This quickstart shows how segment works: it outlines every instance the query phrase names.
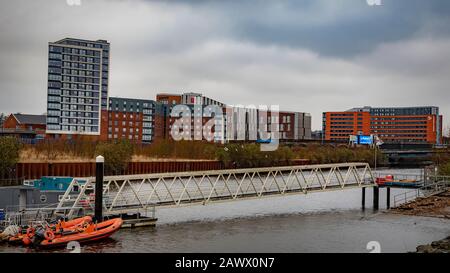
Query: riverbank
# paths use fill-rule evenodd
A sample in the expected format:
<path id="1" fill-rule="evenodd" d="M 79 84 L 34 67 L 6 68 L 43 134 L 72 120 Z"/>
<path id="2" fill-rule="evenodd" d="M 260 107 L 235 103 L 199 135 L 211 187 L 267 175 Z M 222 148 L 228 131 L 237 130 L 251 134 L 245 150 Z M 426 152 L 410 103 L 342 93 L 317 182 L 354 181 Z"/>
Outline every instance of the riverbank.
<path id="1" fill-rule="evenodd" d="M 399 214 L 408 215 L 418 216 L 433 217 L 441 218 L 450 219 L 450 189 L 445 192 L 437 195 L 424 198 L 419 198 L 414 201 L 400 206 L 391 210 L 391 212 Z"/>
<path id="2" fill-rule="evenodd" d="M 394 214 L 398 214 L 414 216 L 420 216 L 438 218 L 450 219 L 450 189 L 445 192 L 437 195 L 425 198 L 419 198 L 413 202 L 408 203 L 398 207 L 391 210 Z M 450 253 L 450 236 L 446 238 L 441 240 L 435 241 L 430 244 L 425 245 L 421 245 L 416 248 L 416 253 Z"/>
<path id="3" fill-rule="evenodd" d="M 422 245 L 417 247 L 417 253 L 450 253 L 450 236 L 445 239 L 437 241 L 434 242 L 428 245 Z"/>

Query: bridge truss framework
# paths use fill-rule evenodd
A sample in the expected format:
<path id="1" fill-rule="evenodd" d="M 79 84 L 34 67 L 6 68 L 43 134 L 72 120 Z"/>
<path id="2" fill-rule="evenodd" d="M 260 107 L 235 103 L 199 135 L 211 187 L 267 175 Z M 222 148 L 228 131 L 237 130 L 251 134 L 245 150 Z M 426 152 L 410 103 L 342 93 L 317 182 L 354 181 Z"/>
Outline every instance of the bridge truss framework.
<path id="1" fill-rule="evenodd" d="M 347 163 L 343 164 L 333 164 L 283 167 L 210 171 L 120 176 L 105 177 L 103 185 L 103 210 L 105 215 L 113 215 L 143 211 L 156 207 L 174 207 L 198 204 L 205 205 L 210 203 L 295 194 L 304 194 L 319 192 L 371 187 L 376 186 L 375 179 L 369 164 L 363 163 Z M 94 202 L 92 199 L 95 188 L 95 178 L 77 178 L 72 181 L 57 207 L 57 212 L 59 208 L 69 209 L 68 217 L 74 217 L 82 207 L 84 211 L 93 209 Z"/>

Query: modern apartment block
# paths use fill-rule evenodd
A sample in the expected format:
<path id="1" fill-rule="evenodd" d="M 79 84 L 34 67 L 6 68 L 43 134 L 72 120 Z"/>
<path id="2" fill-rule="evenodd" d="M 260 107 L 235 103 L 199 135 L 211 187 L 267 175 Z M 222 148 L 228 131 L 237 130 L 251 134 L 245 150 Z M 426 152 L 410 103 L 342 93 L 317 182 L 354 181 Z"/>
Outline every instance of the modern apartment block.
<path id="1" fill-rule="evenodd" d="M 78 39 L 66 38 L 56 42 L 49 43 L 48 78 L 47 123 L 47 134 L 55 138 L 64 137 L 70 138 L 74 135 L 85 135 L 94 136 L 99 139 L 102 131 L 105 132 L 106 128 L 101 128 L 102 124 L 102 118 L 104 123 L 108 108 L 109 73 L 110 61 L 110 44 L 104 40 L 91 41 Z"/>
<path id="2" fill-rule="evenodd" d="M 280 114 L 280 120 L 279 122 L 280 126 L 279 131 L 280 129 L 280 139 L 289 141 L 290 140 L 297 140 L 312 139 L 312 130 L 311 126 L 312 120 L 311 115 L 307 113 L 293 112 L 286 112 L 280 111 L 279 116 Z"/>
<path id="3" fill-rule="evenodd" d="M 325 140 L 338 141 L 348 141 L 350 135 L 376 135 L 386 143 L 400 143 L 404 142 L 413 143 L 423 143 L 440 144 L 442 140 L 442 117 L 439 113 L 439 108 L 434 106 L 424 107 L 404 107 L 374 108 L 366 106 L 362 108 L 354 108 L 344 112 L 327 112 L 323 114 L 323 129 Z"/>
<path id="4" fill-rule="evenodd" d="M 165 106 L 165 134 L 168 138 L 172 138 L 171 132 L 175 122 L 181 118 L 171 116 L 172 111 L 174 106 L 181 104 L 187 106 L 191 112 L 190 128 L 192 129 L 190 133 L 183 129 L 183 133 L 188 135 L 192 140 L 199 140 L 203 137 L 202 132 L 203 128 L 214 133 L 214 140 L 217 142 L 226 142 L 234 140 L 243 140 L 247 141 L 251 140 L 251 131 L 257 131 L 261 120 L 265 117 L 267 126 L 266 130 L 270 132 L 270 125 L 274 122 L 279 123 L 279 139 L 289 141 L 311 139 L 311 116 L 306 113 L 280 111 L 277 121 L 270 111 L 263 113 L 256 109 L 251 109 L 240 107 L 231 106 L 210 98 L 204 96 L 198 93 L 185 93 L 183 94 L 157 94 L 157 101 Z M 218 120 L 218 125 L 223 125 L 221 131 L 207 123 L 212 117 L 205 117 L 201 111 L 210 110 L 207 106 L 219 106 L 222 110 L 223 116 L 221 120 Z M 237 128 L 244 128 L 244 134 L 240 135 Z M 232 116 L 233 122 L 227 120 L 228 116 Z M 174 128 L 180 131 L 181 128 Z M 257 134 L 256 139 L 260 138 Z M 235 129 L 233 133 L 231 128 Z"/>
<path id="5" fill-rule="evenodd" d="M 172 139 L 171 131 L 174 124 L 178 117 L 172 117 L 171 115 L 173 108 L 177 105 L 183 105 L 187 106 L 190 110 L 192 115 L 191 122 L 191 139 L 201 139 L 203 136 L 199 129 L 201 129 L 200 126 L 204 126 L 210 118 L 206 118 L 202 116 L 195 116 L 195 111 L 198 110 L 203 111 L 203 108 L 209 105 L 216 105 L 222 107 L 226 106 L 222 103 L 217 101 L 210 98 L 206 97 L 199 93 L 194 93 L 189 93 L 176 94 L 172 93 L 170 94 L 166 93 L 158 94 L 156 98 L 158 103 L 160 103 L 163 107 L 162 111 L 164 114 L 163 126 L 164 138 Z M 197 129 L 197 134 L 195 134 L 195 129 Z"/>
<path id="6" fill-rule="evenodd" d="M 133 99 L 127 98 L 110 97 L 109 101 L 108 122 L 108 140 L 114 140 L 127 139 L 133 142 L 147 144 L 151 143 L 154 139 L 162 136 L 162 131 L 161 120 L 164 114 L 161 105 L 152 100 Z"/>

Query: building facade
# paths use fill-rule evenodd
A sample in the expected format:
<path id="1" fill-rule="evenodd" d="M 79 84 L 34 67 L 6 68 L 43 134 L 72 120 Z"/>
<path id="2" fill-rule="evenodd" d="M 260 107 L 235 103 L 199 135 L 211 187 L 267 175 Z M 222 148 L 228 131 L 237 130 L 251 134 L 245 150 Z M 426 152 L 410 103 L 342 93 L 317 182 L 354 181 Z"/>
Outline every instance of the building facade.
<path id="1" fill-rule="evenodd" d="M 46 130 L 46 115 L 38 115 L 22 114 L 18 113 L 16 114 L 12 114 L 6 118 L 0 130 L 0 136 L 14 136 L 20 139 L 25 140 L 29 140 L 44 139 Z"/>
<path id="2" fill-rule="evenodd" d="M 157 94 L 157 101 L 165 106 L 165 134 L 167 138 L 173 139 L 172 132 L 173 130 L 176 137 L 183 137 L 184 139 L 199 140 L 204 139 L 203 131 L 212 132 L 211 138 L 216 142 L 243 141 L 259 140 L 261 136 L 258 132 L 261 129 L 270 132 L 272 123 L 277 123 L 279 133 L 278 137 L 280 140 L 291 141 L 311 139 L 311 116 L 307 113 L 279 111 L 278 118 L 269 111 L 262 112 L 258 109 L 253 109 L 236 106 L 231 106 L 205 96 L 199 93 L 186 93 L 182 94 Z M 183 115 L 173 116 L 172 111 L 175 106 L 180 104 L 186 106 L 186 110 L 190 112 L 191 117 L 189 122 L 185 122 L 182 126 L 188 126 L 188 128 L 179 128 L 180 124 L 176 124 Z M 204 111 L 210 112 L 215 105 L 222 110 L 222 117 L 211 124 L 211 117 L 204 114 Z M 260 123 L 266 124 L 267 128 L 260 128 Z"/>
<path id="3" fill-rule="evenodd" d="M 53 43 L 49 43 L 48 80 L 47 121 L 47 134 L 56 138 L 74 135 L 87 135 L 99 138 L 102 132 L 102 116 L 107 115 L 108 101 L 110 57 L 110 44 L 104 40 L 90 41 L 77 39 L 67 38 Z"/>
<path id="4" fill-rule="evenodd" d="M 443 119 L 439 112 L 439 107 L 429 106 L 431 107 L 402 107 L 380 108 L 365 107 L 361 108 L 354 108 L 344 112 L 327 112 L 323 114 L 323 128 L 325 140 L 336 141 L 348 141 L 350 135 L 377 135 L 384 143 L 400 143 L 404 142 L 413 143 L 421 143 L 440 144 L 442 141 L 442 125 Z"/>
<path id="5" fill-rule="evenodd" d="M 137 143 L 150 144 L 155 138 L 155 130 L 156 116 L 163 113 L 156 113 L 161 109 L 156 106 L 156 102 L 152 100 L 133 99 L 127 98 L 110 97 L 109 100 L 108 123 L 108 133 L 107 140 L 117 140 L 126 139 L 132 142 Z"/>

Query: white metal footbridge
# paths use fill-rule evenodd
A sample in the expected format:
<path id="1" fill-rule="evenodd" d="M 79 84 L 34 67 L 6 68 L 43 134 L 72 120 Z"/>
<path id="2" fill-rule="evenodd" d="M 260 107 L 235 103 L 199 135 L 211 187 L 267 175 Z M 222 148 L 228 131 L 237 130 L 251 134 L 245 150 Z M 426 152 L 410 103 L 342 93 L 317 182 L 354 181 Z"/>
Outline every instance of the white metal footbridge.
<path id="1" fill-rule="evenodd" d="M 363 163 L 347 163 L 345 164 L 334 164 L 247 169 L 155 174 L 105 177 L 103 184 L 103 210 L 105 215 L 113 215 L 137 212 L 156 207 L 173 207 L 198 204 L 204 205 L 216 202 L 230 201 L 288 195 L 371 187 L 377 186 L 369 164 Z M 63 209 L 68 217 L 74 217 L 80 209 L 93 209 L 93 193 L 95 189 L 95 177 L 90 178 L 77 178 L 72 181 L 57 207 L 57 211 Z"/>

